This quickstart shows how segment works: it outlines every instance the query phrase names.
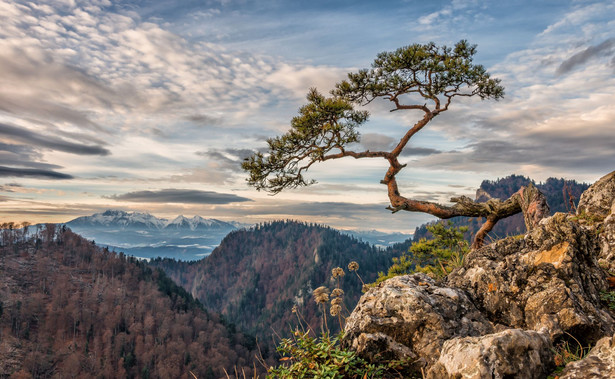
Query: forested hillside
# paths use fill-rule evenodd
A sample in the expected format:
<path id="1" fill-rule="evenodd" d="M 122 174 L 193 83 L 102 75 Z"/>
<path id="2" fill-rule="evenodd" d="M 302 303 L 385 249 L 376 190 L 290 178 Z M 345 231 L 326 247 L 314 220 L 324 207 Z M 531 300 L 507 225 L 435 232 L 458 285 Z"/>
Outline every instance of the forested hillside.
<path id="1" fill-rule="evenodd" d="M 245 369 L 247 374 L 252 372 L 255 343 L 254 338 L 241 334 L 214 314 L 204 311 L 201 304 L 182 288 L 178 287 L 161 270 L 153 270 L 140 261 L 104 250 L 66 229 L 56 229 L 55 225 L 47 225 L 45 229 L 32 233 L 16 230 L 3 230 L 0 251 L 0 377 L 37 378 L 61 377 L 66 378 L 193 378 L 191 372 L 200 379 L 226 377 L 223 370 Z"/>
<path id="2" fill-rule="evenodd" d="M 256 334 L 271 341 L 272 330 L 285 337 L 290 327 L 297 324 L 297 316 L 291 312 L 296 305 L 303 316 L 316 330 L 320 328 L 320 314 L 312 298 L 312 290 L 323 285 L 333 290 L 335 284 L 331 277 L 332 268 L 343 267 L 347 274 L 341 279 L 346 308 L 352 310 L 361 294 L 362 283 L 354 273 L 347 270 L 348 262 L 357 261 L 360 267 L 358 272 L 366 283 L 376 280 L 378 271 L 385 271 L 391 265 L 391 257 L 402 252 L 393 249 L 381 250 L 327 227 L 290 221 L 277 221 L 259 225 L 251 229 L 235 231 L 229 234 L 209 257 L 197 262 L 179 262 L 168 259 L 160 259 L 149 262 L 165 270 L 170 277 L 187 289 L 209 309 L 221 312 L 240 329 Z M 338 330 L 338 324 L 329 325 L 334 330 Z"/>
<path id="3" fill-rule="evenodd" d="M 484 202 L 491 198 L 505 200 L 524 186 L 533 183 L 545 195 L 552 214 L 556 212 L 571 212 L 571 200 L 574 204 L 578 203 L 580 196 L 590 185 L 583 183 L 579 183 L 574 180 L 568 180 L 553 178 L 549 178 L 543 183 L 537 183 L 528 177 L 517 175 L 510 176 L 492 181 L 484 180 L 477 191 L 476 201 Z M 510 235 L 517 235 L 525 232 L 524 216 L 520 213 L 511 217 L 499 221 L 489 235 L 492 240 L 498 239 Z M 470 241 L 483 223 L 484 219 L 461 217 L 456 217 L 451 220 L 454 226 L 469 226 L 466 236 Z M 425 224 L 417 228 L 412 241 L 416 241 L 429 235 Z"/>

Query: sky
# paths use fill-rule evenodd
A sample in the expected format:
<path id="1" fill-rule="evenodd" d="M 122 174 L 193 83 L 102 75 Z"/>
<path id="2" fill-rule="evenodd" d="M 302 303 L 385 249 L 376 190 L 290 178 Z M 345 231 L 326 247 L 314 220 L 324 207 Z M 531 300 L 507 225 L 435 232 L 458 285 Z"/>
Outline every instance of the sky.
<path id="1" fill-rule="evenodd" d="M 271 196 L 248 186 L 240 165 L 245 156 L 265 148 L 267 139 L 284 133 L 312 86 L 327 94 L 349 72 L 369 67 L 377 54 L 417 42 L 451 46 L 463 38 L 478 46 L 474 62 L 485 66 L 492 77 L 500 78 L 507 94 L 499 101 L 462 98 L 413 138 L 403 159 L 408 165 L 398 176 L 401 193 L 406 197 L 447 203 L 453 195 L 473 195 L 483 179 L 493 180 L 513 174 L 526 175 L 540 182 L 551 176 L 592 182 L 615 169 L 615 6 L 612 1 L 481 1 L 378 1 L 182 0 L 85 0 L 0 1 L 0 221 L 62 222 L 109 209 L 146 212 L 169 218 L 181 214 L 251 223 L 275 219 L 290 219 L 321 223 L 344 229 L 374 229 L 409 233 L 431 217 L 418 213 L 387 211 L 386 188 L 379 183 L 387 168 L 386 161 L 345 159 L 313 165 L 307 176 L 319 184 Z M 421 116 L 420 111 L 390 112 L 390 103 L 376 102 L 368 107 L 371 120 L 361 127 L 361 146 L 371 149 L 390 147 Z"/>

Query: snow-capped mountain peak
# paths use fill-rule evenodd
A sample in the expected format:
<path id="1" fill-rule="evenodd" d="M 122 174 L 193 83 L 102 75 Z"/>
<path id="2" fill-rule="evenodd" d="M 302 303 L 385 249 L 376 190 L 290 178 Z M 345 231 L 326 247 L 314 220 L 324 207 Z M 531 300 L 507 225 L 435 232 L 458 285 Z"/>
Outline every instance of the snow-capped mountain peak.
<path id="1" fill-rule="evenodd" d="M 213 219 L 206 219 L 200 216 L 196 215 L 191 218 L 188 218 L 182 215 L 180 215 L 166 225 L 165 224 L 165 228 L 188 228 L 193 231 L 199 229 L 222 228 L 234 228 L 234 225 L 223 222 L 219 220 Z"/>
<path id="2" fill-rule="evenodd" d="M 69 222 L 69 226 L 72 225 L 112 226 L 129 227 L 142 227 L 159 229 L 161 227 L 166 224 L 166 220 L 158 218 L 148 213 L 143 213 L 135 212 L 131 213 L 120 210 L 108 210 L 102 213 L 98 213 L 88 216 L 80 217 Z"/>
<path id="3" fill-rule="evenodd" d="M 198 259 L 210 253 L 229 232 L 238 229 L 235 225 L 214 219 L 208 219 L 198 216 L 194 216 L 190 218 L 180 215 L 171 220 L 154 216 L 148 213 L 130 212 L 119 210 L 110 210 L 75 219 L 65 224 L 75 232 L 104 246 L 141 257 L 170 256 L 186 259 Z"/>
<path id="4" fill-rule="evenodd" d="M 164 230 L 206 231 L 213 229 L 224 229 L 232 230 L 238 228 L 233 223 L 229 223 L 214 219 L 207 219 L 197 215 L 190 218 L 180 215 L 171 220 L 156 217 L 148 213 L 132 212 L 128 212 L 120 210 L 108 210 L 104 212 L 77 218 L 67 223 L 68 226 L 73 227 L 77 226 L 84 227 L 103 227 L 110 228 L 131 229 Z"/>

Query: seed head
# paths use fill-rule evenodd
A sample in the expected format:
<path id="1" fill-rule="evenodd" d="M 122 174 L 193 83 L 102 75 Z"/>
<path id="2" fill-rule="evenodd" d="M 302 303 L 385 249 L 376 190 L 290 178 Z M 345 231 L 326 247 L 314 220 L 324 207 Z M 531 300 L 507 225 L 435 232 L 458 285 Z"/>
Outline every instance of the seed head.
<path id="1" fill-rule="evenodd" d="M 335 267 L 337 268 L 332 269 L 332 274 L 333 278 L 341 277 L 345 275 L 345 274 L 344 270 L 340 267 Z"/>
<path id="2" fill-rule="evenodd" d="M 339 315 L 341 310 L 341 306 L 339 305 L 332 305 L 330 309 L 330 314 L 333 316 L 335 316 Z"/>
<path id="3" fill-rule="evenodd" d="M 340 305 L 342 303 L 342 299 L 339 297 L 335 298 L 334 297 L 331 301 L 331 304 L 334 305 Z"/>
<path id="4" fill-rule="evenodd" d="M 344 291 L 343 290 L 339 288 L 335 288 L 331 293 L 331 296 L 334 297 L 340 297 L 344 295 Z"/>
<path id="5" fill-rule="evenodd" d="M 348 265 L 349 272 L 350 271 L 357 271 L 359 268 L 359 264 L 355 261 L 351 261 Z"/>
<path id="6" fill-rule="evenodd" d="M 297 306 L 295 305 L 293 305 L 292 309 L 292 313 L 297 313 Z"/>
<path id="7" fill-rule="evenodd" d="M 325 303 L 330 300 L 329 299 L 329 291 L 326 287 L 322 286 L 320 287 L 319 287 L 313 291 L 314 301 L 319 304 L 321 303 Z"/>

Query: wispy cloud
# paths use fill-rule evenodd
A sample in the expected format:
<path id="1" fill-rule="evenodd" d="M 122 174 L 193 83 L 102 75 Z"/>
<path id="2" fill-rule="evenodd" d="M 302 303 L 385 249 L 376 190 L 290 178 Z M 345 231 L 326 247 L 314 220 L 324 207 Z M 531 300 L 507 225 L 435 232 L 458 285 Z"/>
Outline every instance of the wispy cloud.
<path id="1" fill-rule="evenodd" d="M 9 139 L 28 144 L 28 145 L 66 152 L 79 155 L 109 155 L 110 151 L 107 149 L 100 146 L 94 146 L 81 144 L 64 140 L 64 139 L 54 136 L 42 135 L 26 129 L 3 123 L 0 123 L 0 138 L 4 137 Z"/>
<path id="2" fill-rule="evenodd" d="M 106 198 L 119 201 L 123 201 L 149 203 L 181 203 L 204 204 L 225 204 L 238 202 L 253 201 L 250 199 L 232 194 L 219 193 L 211 191 L 207 191 L 183 189 L 164 189 L 153 191 L 137 191 L 119 195 L 105 196 Z"/>
<path id="3" fill-rule="evenodd" d="M 557 74 L 562 75 L 568 73 L 576 67 L 580 66 L 592 59 L 603 56 L 610 57 L 615 56 L 615 38 L 610 38 L 594 46 L 590 46 L 583 50 L 575 54 L 560 64 L 556 71 Z"/>
<path id="4" fill-rule="evenodd" d="M 26 168 L 14 168 L 10 167 L 0 166 L 0 177 L 17 177 L 28 178 L 51 179 L 56 180 L 69 179 L 73 179 L 74 177 L 70 175 L 61 173 L 55 171 L 49 170 Z"/>
<path id="5" fill-rule="evenodd" d="M 360 144 L 366 149 L 372 151 L 391 151 L 399 141 L 387 135 L 375 133 L 366 133 L 361 135 Z M 407 146 L 402 152 L 401 156 L 423 156 L 441 153 L 439 149 L 411 146 Z"/>

